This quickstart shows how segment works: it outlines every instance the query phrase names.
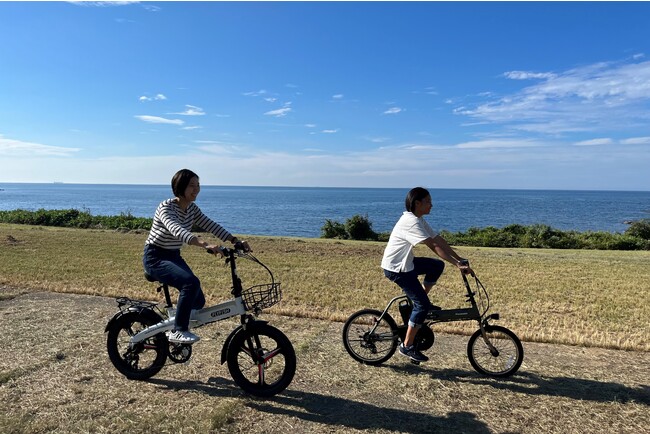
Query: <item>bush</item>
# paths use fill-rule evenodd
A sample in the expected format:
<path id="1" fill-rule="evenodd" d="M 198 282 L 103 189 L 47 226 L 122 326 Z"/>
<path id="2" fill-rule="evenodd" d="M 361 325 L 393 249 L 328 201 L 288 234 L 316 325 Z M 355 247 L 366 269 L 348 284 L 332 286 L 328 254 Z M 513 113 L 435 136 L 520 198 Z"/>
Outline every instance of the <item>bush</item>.
<path id="1" fill-rule="evenodd" d="M 356 240 L 376 240 L 380 237 L 372 229 L 372 225 L 367 216 L 355 215 L 354 216 L 346 220 L 345 224 L 328 219 L 326 219 L 324 226 L 321 227 L 321 238 L 349 239 Z M 389 238 L 386 235 L 386 240 Z"/>
<path id="2" fill-rule="evenodd" d="M 94 228 L 99 227 L 107 229 L 149 229 L 152 223 L 152 219 L 135 217 L 129 213 L 122 213 L 118 216 L 92 216 L 88 211 L 80 211 L 75 209 L 59 210 L 50 210 L 40 209 L 36 211 L 19 210 L 10 211 L 0 211 L 0 222 L 5 223 L 37 225 L 63 227 L 88 228 Z"/>
<path id="3" fill-rule="evenodd" d="M 325 224 L 321 229 L 321 238 L 342 239 L 348 239 L 345 226 L 339 222 L 328 219 L 326 219 Z"/>
<path id="4" fill-rule="evenodd" d="M 650 240 L 650 219 L 642 219 L 637 221 L 633 221 L 625 232 L 625 234 L 634 237 L 640 238 L 644 240 Z"/>
<path id="5" fill-rule="evenodd" d="M 369 220 L 367 216 L 356 215 L 346 220 L 345 227 L 347 233 L 350 239 L 357 240 L 377 240 L 377 235 L 372 229 L 372 224 Z"/>

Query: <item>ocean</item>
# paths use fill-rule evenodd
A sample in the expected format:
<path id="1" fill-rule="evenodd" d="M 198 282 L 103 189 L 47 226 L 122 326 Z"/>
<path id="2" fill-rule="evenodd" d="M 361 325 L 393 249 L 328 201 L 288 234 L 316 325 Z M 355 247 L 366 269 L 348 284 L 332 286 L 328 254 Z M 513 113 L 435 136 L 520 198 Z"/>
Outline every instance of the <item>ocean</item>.
<path id="1" fill-rule="evenodd" d="M 209 216 L 233 233 L 256 235 L 308 237 L 317 238 L 326 219 L 342 222 L 356 214 L 367 216 L 376 232 L 389 232 L 404 209 L 404 199 L 409 189 L 397 188 L 335 188 L 203 186 L 196 203 Z M 650 217 L 650 192 L 525 190 L 451 189 L 430 189 L 434 208 L 426 219 L 435 230 L 464 231 L 471 227 L 501 227 L 515 223 L 524 225 L 545 224 L 563 230 L 624 232 L 628 226 L 626 222 Z M 77 209 L 96 215 L 116 215 L 129 213 L 135 216 L 152 218 L 159 202 L 172 196 L 170 186 L 147 185 L 30 184 L 0 183 L 0 210 Z"/>

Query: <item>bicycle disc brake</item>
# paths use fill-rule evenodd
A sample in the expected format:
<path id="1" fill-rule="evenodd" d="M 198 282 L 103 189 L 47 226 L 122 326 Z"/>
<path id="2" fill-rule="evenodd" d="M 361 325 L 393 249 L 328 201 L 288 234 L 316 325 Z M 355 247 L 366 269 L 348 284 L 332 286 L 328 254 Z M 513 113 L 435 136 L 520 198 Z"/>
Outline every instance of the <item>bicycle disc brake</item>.
<path id="1" fill-rule="evenodd" d="M 168 358 L 175 363 L 184 363 L 188 361 L 191 357 L 192 353 L 192 345 L 184 344 L 170 343 L 169 346 Z"/>

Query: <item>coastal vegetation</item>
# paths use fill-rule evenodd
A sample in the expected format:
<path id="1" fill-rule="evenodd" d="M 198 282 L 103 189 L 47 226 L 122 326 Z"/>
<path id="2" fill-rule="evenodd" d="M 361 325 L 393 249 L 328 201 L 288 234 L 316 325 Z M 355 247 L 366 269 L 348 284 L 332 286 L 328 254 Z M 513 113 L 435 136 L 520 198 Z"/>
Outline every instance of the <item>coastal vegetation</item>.
<path id="1" fill-rule="evenodd" d="M 473 227 L 464 232 L 456 232 L 442 231 L 441 235 L 451 244 L 461 246 L 516 248 L 584 249 L 605 250 L 650 250 L 650 218 L 631 222 L 624 234 L 601 231 L 562 231 L 543 224 L 539 224 L 526 226 L 517 224 L 512 224 L 501 228 L 491 227 L 479 228 Z M 342 223 L 333 220 L 327 219 L 321 230 L 321 238 L 328 238 L 358 240 L 387 241 L 390 233 L 377 233 L 372 230 L 372 225 L 367 216 L 355 215 Z"/>
<path id="2" fill-rule="evenodd" d="M 442 231 L 441 233 L 449 243 L 458 246 L 519 248 L 614 250 L 650 250 L 650 219 L 642 219 L 630 223 L 625 233 L 613 233 L 605 231 L 563 231 L 543 224 L 527 225 L 513 224 L 500 228 L 490 226 L 482 228 L 471 227 L 466 232 L 456 232 Z M 96 216 L 87 211 L 73 209 L 28 211 L 19 209 L 11 211 L 0 211 L 0 223 L 91 229 L 136 230 L 149 230 L 153 219 L 133 216 L 130 212 L 114 216 Z M 327 218 L 321 229 L 321 238 L 364 241 L 387 241 L 390 233 L 386 232 L 376 233 L 372 227 L 372 223 L 367 216 L 356 214 L 343 223 Z M 201 232 L 201 228 L 195 228 L 196 232 Z"/>

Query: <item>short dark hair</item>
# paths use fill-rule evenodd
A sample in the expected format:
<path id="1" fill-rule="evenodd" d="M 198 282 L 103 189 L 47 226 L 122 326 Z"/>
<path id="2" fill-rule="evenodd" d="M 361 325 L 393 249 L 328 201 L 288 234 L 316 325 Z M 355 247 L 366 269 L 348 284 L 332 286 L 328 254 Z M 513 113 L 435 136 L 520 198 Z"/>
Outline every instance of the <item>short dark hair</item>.
<path id="1" fill-rule="evenodd" d="M 415 209 L 415 201 L 421 201 L 431 194 L 429 192 L 427 189 L 420 187 L 415 187 L 409 191 L 406 197 L 405 201 L 405 205 L 406 211 L 411 212 Z"/>
<path id="2" fill-rule="evenodd" d="M 173 193 L 176 197 L 183 197 L 186 189 L 192 178 L 196 177 L 198 180 L 198 176 L 192 171 L 188 169 L 182 169 L 176 172 L 171 181 L 171 185 Z"/>

